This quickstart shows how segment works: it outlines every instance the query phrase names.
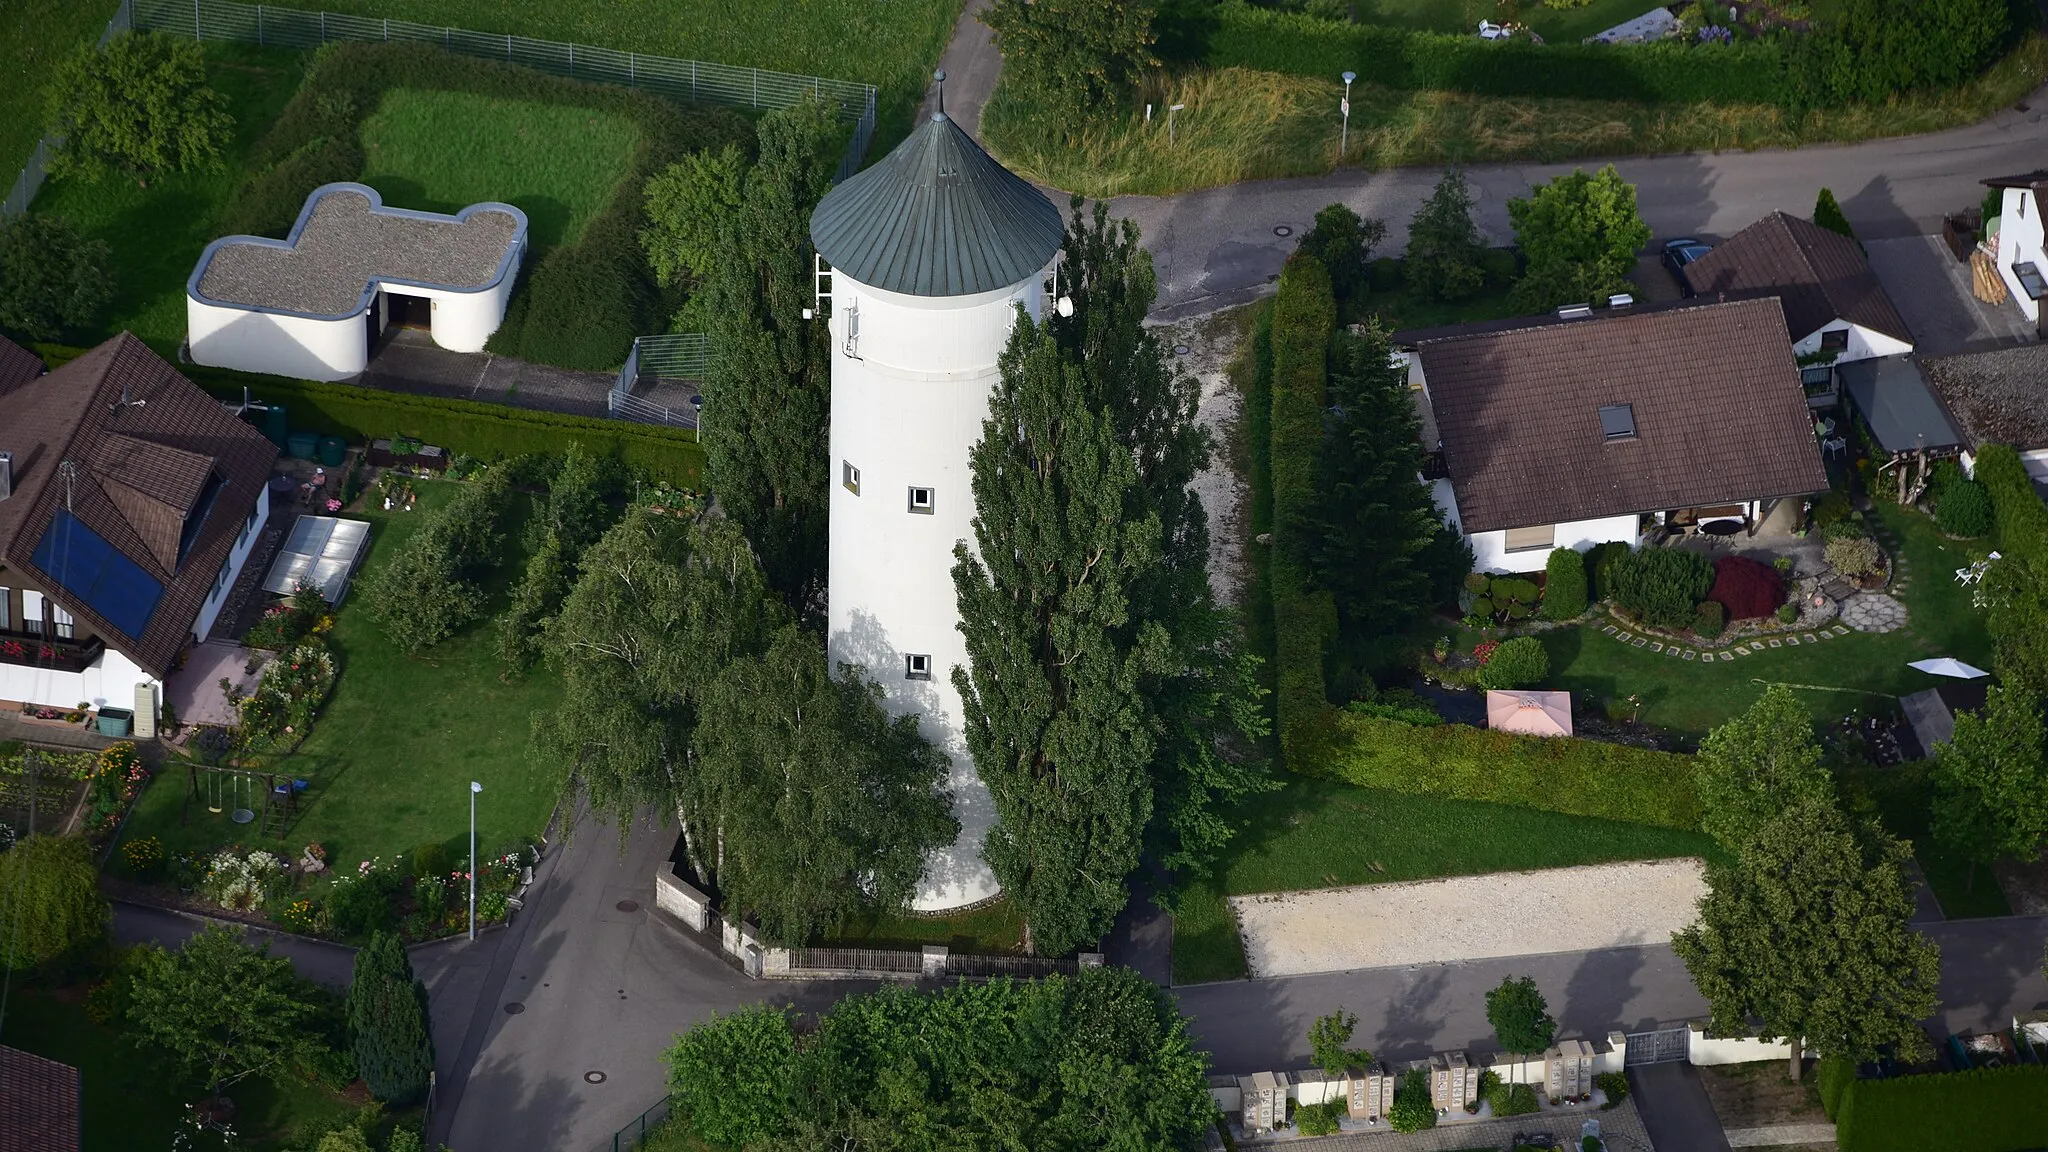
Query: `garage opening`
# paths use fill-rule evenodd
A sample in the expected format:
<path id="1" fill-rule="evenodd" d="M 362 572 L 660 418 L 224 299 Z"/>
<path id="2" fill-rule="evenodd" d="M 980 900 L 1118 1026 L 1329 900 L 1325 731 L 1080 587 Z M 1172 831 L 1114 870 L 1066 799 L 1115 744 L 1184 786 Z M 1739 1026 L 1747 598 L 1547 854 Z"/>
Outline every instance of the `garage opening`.
<path id="1" fill-rule="evenodd" d="M 430 331 L 432 326 L 432 300 L 426 297 L 386 292 L 387 322 L 389 327 Z"/>

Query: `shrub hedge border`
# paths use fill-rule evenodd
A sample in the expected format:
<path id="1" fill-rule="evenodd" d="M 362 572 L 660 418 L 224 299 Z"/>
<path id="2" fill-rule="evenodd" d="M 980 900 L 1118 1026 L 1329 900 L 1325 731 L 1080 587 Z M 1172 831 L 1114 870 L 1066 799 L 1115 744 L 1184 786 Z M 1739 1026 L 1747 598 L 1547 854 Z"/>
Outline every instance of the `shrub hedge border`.
<path id="1" fill-rule="evenodd" d="M 1567 738 L 1519 736 L 1454 724 L 1427 727 L 1337 710 L 1327 702 L 1324 655 L 1336 635 L 1337 619 L 1333 598 L 1308 586 L 1306 573 L 1289 558 L 1287 531 L 1314 502 L 1315 459 L 1321 440 L 1329 343 L 1335 326 L 1335 303 L 1327 273 L 1316 261 L 1297 255 L 1283 269 L 1271 315 L 1271 358 L 1258 364 L 1271 389 L 1270 471 L 1272 488 L 1274 545 L 1268 552 L 1274 631 L 1275 701 L 1282 756 L 1292 770 L 1405 793 L 1481 801 L 1685 830 L 1700 827 L 1690 757 L 1622 745 Z"/>
<path id="2" fill-rule="evenodd" d="M 2048 1134 L 2048 1065 L 2010 1065 L 1952 1073 L 1911 1076 L 1880 1080 L 1853 1080 L 1842 1087 L 1837 1112 L 1837 1143 L 1842 1152 L 2014 1152 L 2041 1147 Z"/>
<path id="3" fill-rule="evenodd" d="M 2030 564 L 2041 565 L 2048 561 L 2048 506 L 2039 495 L 2017 451 L 2008 445 L 1984 445 L 1978 452 L 1974 466 L 1974 478 L 1987 489 L 1992 499 L 1999 546 L 2007 555 L 2016 555 Z"/>

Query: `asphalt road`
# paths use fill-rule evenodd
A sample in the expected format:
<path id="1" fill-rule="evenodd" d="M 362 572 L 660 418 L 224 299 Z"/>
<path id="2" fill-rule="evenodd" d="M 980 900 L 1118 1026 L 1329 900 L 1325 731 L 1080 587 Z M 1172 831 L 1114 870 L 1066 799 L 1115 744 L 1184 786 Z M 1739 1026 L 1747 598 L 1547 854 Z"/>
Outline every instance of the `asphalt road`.
<path id="1" fill-rule="evenodd" d="M 1820 186 L 1831 187 L 1861 238 L 1878 239 L 1938 233 L 1942 216 L 1980 202 L 1983 178 L 2035 170 L 2048 154 L 2048 102 L 2037 92 L 2025 112 L 2009 109 L 1979 124 L 1927 135 L 1790 150 L 1620 158 L 1612 162 L 1636 188 L 1640 213 L 1658 237 L 1731 234 L 1775 209 L 1810 215 Z M 1381 171 L 1349 169 L 1324 177 L 1246 183 L 1170 197 L 1122 197 L 1111 202 L 1111 210 L 1140 224 L 1159 271 L 1160 297 L 1154 319 L 1173 319 L 1247 301 L 1264 290 L 1318 209 L 1338 200 L 1388 225 L 1385 253 L 1398 253 L 1406 244 L 1406 225 L 1440 177 L 1442 169 L 1410 168 Z M 1474 166 L 1466 172 L 1476 199 L 1475 220 L 1495 244 L 1512 239 L 1505 204 L 1538 183 L 1578 167 L 1597 168 L 1601 160 L 1563 164 Z M 1275 236 L 1277 226 L 1291 229 L 1290 237 Z"/>
<path id="2" fill-rule="evenodd" d="M 1343 1006 L 1359 1015 L 1357 1039 L 1383 1058 L 1401 1060 L 1446 1050 L 1492 1051 L 1496 1046 L 1484 1015 L 1484 993 L 1508 976 L 1533 975 L 1564 1035 L 1600 1037 L 1613 1028 L 1631 1032 L 1672 1025 L 1705 1015 L 1706 1005 L 1668 944 L 1587 952 L 1367 970 L 1269 980 L 1206 984 L 1177 989 L 1183 1012 L 1192 1017 L 1191 1031 L 1214 1056 L 1215 1071 L 1228 1074 L 1303 1066 L 1308 1058 L 1306 1031 L 1313 1019 Z M 1933 1023 L 1950 1032 L 2006 1025 L 2015 1013 L 2048 1004 L 2048 986 L 2041 974 L 2043 944 L 2048 938 L 2048 916 L 1943 922 L 1924 929 L 1942 948 L 1941 1013 Z"/>

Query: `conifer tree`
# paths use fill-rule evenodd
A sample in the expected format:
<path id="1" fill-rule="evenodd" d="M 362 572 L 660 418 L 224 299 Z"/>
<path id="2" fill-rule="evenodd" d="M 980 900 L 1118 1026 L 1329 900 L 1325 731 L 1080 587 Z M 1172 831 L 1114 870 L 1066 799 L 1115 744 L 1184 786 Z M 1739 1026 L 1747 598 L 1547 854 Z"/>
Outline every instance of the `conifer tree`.
<path id="1" fill-rule="evenodd" d="M 1189 483 L 1207 458 L 1208 440 L 1193 420 L 1197 389 L 1142 324 L 1156 285 L 1133 225 L 1111 226 L 1100 206 L 1085 225 L 1077 209 L 1068 234 L 1065 269 L 1074 314 L 1036 322 L 1021 314 L 1004 353 L 982 438 L 971 454 L 976 549 L 956 548 L 955 582 L 970 664 L 951 673 L 964 701 L 967 743 L 998 812 L 983 855 L 1026 916 L 1037 949 L 1055 954 L 1101 938 L 1129 897 L 1126 882 L 1148 840 L 1167 867 L 1200 868 L 1233 830 L 1227 814 L 1237 799 L 1263 786 L 1264 773 L 1218 753 L 1218 738 L 1257 727 L 1246 668 L 1207 586 L 1207 519 Z"/>
<path id="2" fill-rule="evenodd" d="M 379 932 L 356 955 L 351 985 L 346 1000 L 346 1015 L 358 1073 L 377 1100 L 403 1107 L 424 1098 L 434 1063 L 427 992 L 415 975 L 397 935 Z"/>

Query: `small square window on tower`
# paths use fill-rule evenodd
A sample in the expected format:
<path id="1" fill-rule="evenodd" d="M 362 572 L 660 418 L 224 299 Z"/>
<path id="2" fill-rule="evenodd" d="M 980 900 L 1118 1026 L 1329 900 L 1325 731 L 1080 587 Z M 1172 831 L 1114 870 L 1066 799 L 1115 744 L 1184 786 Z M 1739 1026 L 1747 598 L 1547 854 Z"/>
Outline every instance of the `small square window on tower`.
<path id="1" fill-rule="evenodd" d="M 908 511 L 919 514 L 933 515 L 935 508 L 935 488 L 911 486 L 908 495 Z"/>
<path id="2" fill-rule="evenodd" d="M 848 491 L 857 496 L 860 492 L 860 469 L 854 466 L 849 462 L 842 461 L 842 484 Z"/>
<path id="3" fill-rule="evenodd" d="M 931 680 L 931 657 L 927 654 L 907 654 L 906 659 L 906 679 L 913 680 Z"/>

